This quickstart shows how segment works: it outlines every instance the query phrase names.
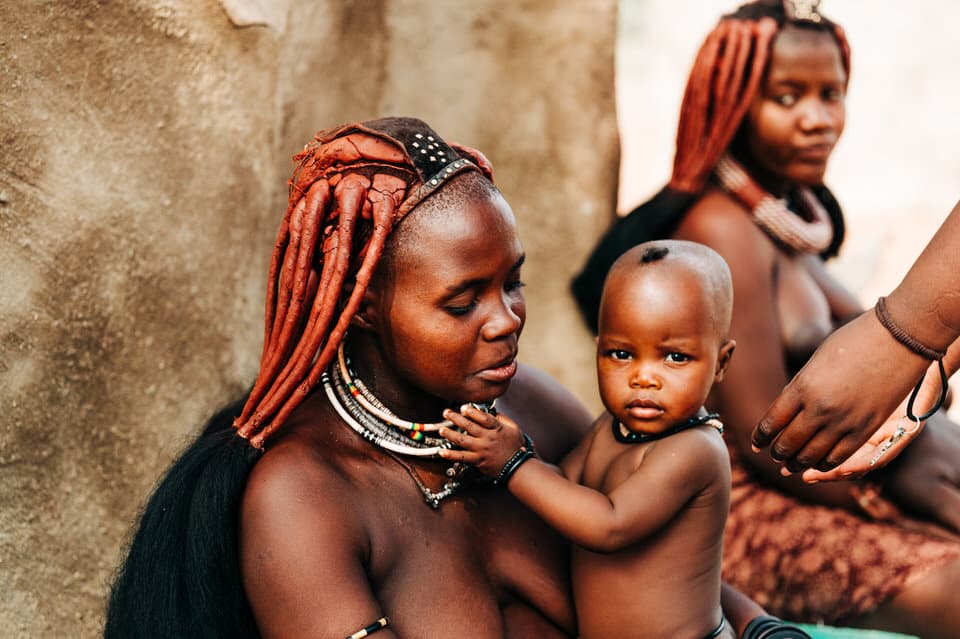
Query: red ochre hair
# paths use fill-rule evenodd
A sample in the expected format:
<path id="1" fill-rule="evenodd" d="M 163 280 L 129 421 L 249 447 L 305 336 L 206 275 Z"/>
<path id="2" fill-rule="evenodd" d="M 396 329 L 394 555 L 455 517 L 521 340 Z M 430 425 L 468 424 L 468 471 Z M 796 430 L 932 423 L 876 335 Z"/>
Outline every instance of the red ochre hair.
<path id="1" fill-rule="evenodd" d="M 673 171 L 668 187 L 680 192 L 697 193 L 703 189 L 723 152 L 728 148 L 757 92 L 767 68 L 774 38 L 785 25 L 814 28 L 832 32 L 839 46 L 845 71 L 849 78 L 850 64 L 850 49 L 842 28 L 824 18 L 817 22 L 787 20 L 781 2 L 757 2 L 742 6 L 736 13 L 724 17 L 707 37 L 699 51 L 690 74 L 681 106 Z"/>
<path id="2" fill-rule="evenodd" d="M 335 354 L 377 266 L 387 240 L 396 223 L 456 174 L 477 169 L 492 182 L 492 168 L 481 152 L 445 142 L 423 122 L 412 118 L 386 118 L 322 131 L 293 159 L 297 164 L 289 183 L 289 199 L 273 252 L 267 284 L 264 339 L 259 372 L 241 414 L 233 421 L 238 434 L 260 449 L 316 385 Z"/>

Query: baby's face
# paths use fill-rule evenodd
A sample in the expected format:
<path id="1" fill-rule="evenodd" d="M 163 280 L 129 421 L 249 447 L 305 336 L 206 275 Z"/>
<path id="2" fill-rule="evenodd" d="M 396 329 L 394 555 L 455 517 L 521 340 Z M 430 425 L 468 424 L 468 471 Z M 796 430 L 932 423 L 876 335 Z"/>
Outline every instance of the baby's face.
<path id="1" fill-rule="evenodd" d="M 658 433 L 684 422 L 697 413 L 721 371 L 719 366 L 725 341 L 710 318 L 705 297 L 695 279 L 683 274 L 672 275 L 668 270 L 660 269 L 656 277 L 641 275 L 609 282 L 613 294 L 605 294 L 598 339 L 597 358 L 598 381 L 601 398 L 608 411 L 631 431 L 641 433 Z"/>

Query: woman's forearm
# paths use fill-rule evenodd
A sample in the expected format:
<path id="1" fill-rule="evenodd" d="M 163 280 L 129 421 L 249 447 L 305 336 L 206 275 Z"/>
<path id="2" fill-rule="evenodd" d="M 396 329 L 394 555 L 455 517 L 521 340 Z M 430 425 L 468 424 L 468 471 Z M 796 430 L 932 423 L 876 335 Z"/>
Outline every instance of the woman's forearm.
<path id="1" fill-rule="evenodd" d="M 960 202 L 950 213 L 897 288 L 887 297 L 886 305 L 895 322 L 910 335 L 926 346 L 938 350 L 944 350 L 960 337 Z"/>

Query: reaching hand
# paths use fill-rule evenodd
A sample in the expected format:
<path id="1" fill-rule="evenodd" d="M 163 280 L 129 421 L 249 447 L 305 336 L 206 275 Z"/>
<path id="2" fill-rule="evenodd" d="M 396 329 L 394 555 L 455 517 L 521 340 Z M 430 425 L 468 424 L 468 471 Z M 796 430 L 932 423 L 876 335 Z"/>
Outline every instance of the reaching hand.
<path id="1" fill-rule="evenodd" d="M 440 450 L 440 456 L 446 459 L 471 464 L 484 474 L 491 477 L 497 477 L 505 465 L 525 442 L 522 432 L 516 423 L 508 417 L 486 413 L 470 405 L 463 405 L 460 414 L 448 409 L 443 416 L 464 432 L 442 427 L 439 434 L 463 450 Z"/>
<path id="2" fill-rule="evenodd" d="M 804 471 L 802 477 L 807 482 L 829 481 L 854 479 L 885 466 L 898 456 L 919 434 L 924 422 L 911 422 L 906 416 L 907 398 L 900 405 L 875 432 L 871 434 L 867 442 L 836 468 L 826 472 L 810 468 Z M 913 411 L 914 415 L 921 415 L 927 412 L 939 399 L 942 389 L 941 378 L 936 364 L 930 364 L 914 403 Z"/>
<path id="3" fill-rule="evenodd" d="M 868 311 L 829 336 L 768 409 L 753 433 L 753 444 L 756 449 L 769 445 L 771 457 L 785 463 L 790 472 L 798 472 L 813 467 L 825 472 L 833 469 L 864 445 L 910 391 L 929 363 L 897 342 L 877 320 L 873 311 Z"/>

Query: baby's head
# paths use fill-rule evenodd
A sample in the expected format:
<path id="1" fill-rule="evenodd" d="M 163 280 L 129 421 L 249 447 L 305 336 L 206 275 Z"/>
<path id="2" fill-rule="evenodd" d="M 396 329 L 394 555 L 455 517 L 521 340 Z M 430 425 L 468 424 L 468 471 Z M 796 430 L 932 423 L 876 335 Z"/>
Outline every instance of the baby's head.
<path id="1" fill-rule="evenodd" d="M 705 245 L 686 241 L 660 240 L 641 244 L 622 255 L 611 268 L 605 283 L 600 306 L 597 357 L 598 382 L 602 401 L 611 414 L 632 432 L 657 433 L 682 423 L 697 414 L 714 383 L 722 380 L 736 343 L 728 338 L 732 314 L 733 294 L 731 273 L 723 258 Z"/>

